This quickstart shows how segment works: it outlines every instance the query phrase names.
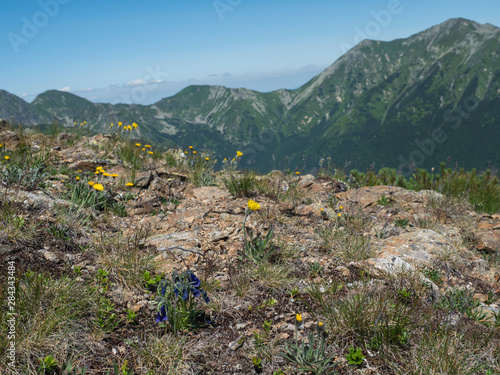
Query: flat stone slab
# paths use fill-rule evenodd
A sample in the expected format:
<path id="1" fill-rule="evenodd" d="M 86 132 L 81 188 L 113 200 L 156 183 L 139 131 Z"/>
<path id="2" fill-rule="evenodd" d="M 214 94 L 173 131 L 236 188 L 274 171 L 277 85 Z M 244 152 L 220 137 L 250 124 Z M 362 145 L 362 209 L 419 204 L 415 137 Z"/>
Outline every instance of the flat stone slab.
<path id="1" fill-rule="evenodd" d="M 377 258 L 387 258 L 392 256 L 396 256 L 416 267 L 429 266 L 432 260 L 444 251 L 448 251 L 453 250 L 453 247 L 444 236 L 434 231 L 425 229 L 416 231 L 407 233 L 397 236 L 388 238 L 382 242 L 378 251 Z"/>
<path id="2" fill-rule="evenodd" d="M 477 247 L 479 250 L 495 252 L 493 251 L 500 251 L 500 234 L 496 231 L 488 231 L 488 232 L 481 234 L 479 239 L 479 243 Z"/>
<path id="3" fill-rule="evenodd" d="M 153 236 L 148 239 L 148 244 L 156 246 L 159 251 L 166 251 L 166 249 L 176 246 L 182 247 L 188 249 L 193 249 L 198 248 L 199 243 L 198 238 L 199 232 L 196 230 L 192 231 L 189 231 L 170 233 Z M 172 250 L 175 252 L 177 250 Z"/>
<path id="4" fill-rule="evenodd" d="M 216 199 L 228 199 L 232 196 L 227 190 L 223 190 L 219 188 L 210 186 L 202 187 L 193 189 L 193 195 L 196 200 L 205 201 Z"/>

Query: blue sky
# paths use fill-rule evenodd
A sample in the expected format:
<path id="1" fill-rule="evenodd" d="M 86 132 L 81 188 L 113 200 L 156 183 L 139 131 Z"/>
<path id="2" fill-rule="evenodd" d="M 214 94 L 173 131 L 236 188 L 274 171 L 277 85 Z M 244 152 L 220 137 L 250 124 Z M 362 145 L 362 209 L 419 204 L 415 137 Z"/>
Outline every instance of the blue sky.
<path id="1" fill-rule="evenodd" d="M 0 0 L 0 55 L 2 71 L 0 88 L 30 101 L 38 94 L 50 89 L 62 89 L 97 102 L 150 104 L 164 97 L 172 95 L 191 84 L 213 84 L 267 91 L 283 88 L 293 89 L 303 84 L 331 64 L 360 39 L 392 40 L 406 37 L 451 18 L 460 17 L 500 26 L 500 0 L 357 0 L 352 2 L 333 0 L 117 0 L 32 0 L 14 1 Z"/>

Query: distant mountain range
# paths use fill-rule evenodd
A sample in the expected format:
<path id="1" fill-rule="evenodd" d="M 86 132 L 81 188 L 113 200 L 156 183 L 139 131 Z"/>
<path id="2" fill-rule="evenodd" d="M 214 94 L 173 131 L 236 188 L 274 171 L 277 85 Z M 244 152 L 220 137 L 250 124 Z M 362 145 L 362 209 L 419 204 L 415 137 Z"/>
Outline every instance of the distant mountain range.
<path id="1" fill-rule="evenodd" d="M 31 103 L 0 89 L 0 117 L 31 125 L 47 125 L 55 122 L 67 126 L 86 121 L 92 132 L 107 132 L 110 122 L 139 123 L 142 138 L 154 142 L 210 150 L 219 157 L 231 157 L 238 149 L 245 154 L 246 166 L 264 172 L 276 168 L 300 169 L 305 172 L 317 169 L 319 160 L 330 156 L 336 166 L 360 169 L 394 167 L 407 174 L 412 166 L 431 168 L 446 160 L 466 168 L 500 167 L 500 29 L 490 24 L 482 25 L 466 19 L 452 19 L 407 38 L 388 42 L 363 40 L 321 73 L 297 89 L 263 93 L 242 88 L 234 89 L 218 86 L 190 86 L 171 97 L 165 98 L 152 105 L 137 105 L 93 103 L 70 93 L 52 90 L 42 93 Z"/>

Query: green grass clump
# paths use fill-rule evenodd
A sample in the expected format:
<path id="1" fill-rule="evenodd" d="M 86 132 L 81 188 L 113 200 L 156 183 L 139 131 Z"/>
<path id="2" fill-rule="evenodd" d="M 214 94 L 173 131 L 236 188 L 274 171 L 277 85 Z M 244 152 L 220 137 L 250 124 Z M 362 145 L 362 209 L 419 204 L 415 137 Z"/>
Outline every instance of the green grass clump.
<path id="1" fill-rule="evenodd" d="M 187 155 L 185 161 L 185 165 L 187 169 L 190 176 L 191 181 L 194 185 L 198 187 L 203 186 L 209 186 L 214 185 L 216 181 L 214 168 L 215 160 L 212 160 L 209 156 L 205 156 L 195 151 L 190 151 Z"/>
<path id="2" fill-rule="evenodd" d="M 31 357 L 45 358 L 47 352 L 53 353 L 56 358 L 63 358 L 67 349 L 71 352 L 78 352 L 83 349 L 85 345 L 80 338 L 91 333 L 93 328 L 90 322 L 92 317 L 96 314 L 99 296 L 95 294 L 91 284 L 81 282 L 69 277 L 64 277 L 57 279 L 45 274 L 39 274 L 28 271 L 16 280 L 15 286 L 16 292 L 16 311 L 17 315 L 16 340 L 18 367 L 22 373 L 31 373 L 26 366 L 31 362 Z M 0 309 L 0 354 L 0 362 L 7 363 L 5 350 L 9 341 L 6 336 L 8 332 L 7 321 L 8 310 L 5 306 Z M 2 294 L 6 295 L 6 284 L 2 285 Z M 7 299 L 2 299 L 2 306 L 7 304 Z"/>
<path id="3" fill-rule="evenodd" d="M 239 197 L 247 197 L 251 196 L 256 189 L 256 178 L 255 180 L 256 173 L 250 170 L 246 170 L 241 174 L 230 174 L 229 177 L 224 177 L 223 182 L 225 186 L 232 195 Z"/>
<path id="4" fill-rule="evenodd" d="M 139 291 L 143 290 L 144 276 L 145 272 L 152 269 L 152 260 L 154 256 L 151 251 L 142 245 L 143 241 L 149 236 L 149 228 L 145 227 L 139 227 L 132 236 L 126 238 L 120 233 L 110 236 L 101 235 L 96 240 L 96 251 L 100 258 L 100 262 L 110 273 L 115 278 L 123 285 L 129 289 Z"/>
<path id="5" fill-rule="evenodd" d="M 17 204 L 12 202 L 6 202 L 0 201 L 0 231 L 2 234 L 2 242 L 15 243 L 30 241 L 35 235 L 36 228 L 34 224 L 27 222 L 26 219 L 19 215 Z"/>

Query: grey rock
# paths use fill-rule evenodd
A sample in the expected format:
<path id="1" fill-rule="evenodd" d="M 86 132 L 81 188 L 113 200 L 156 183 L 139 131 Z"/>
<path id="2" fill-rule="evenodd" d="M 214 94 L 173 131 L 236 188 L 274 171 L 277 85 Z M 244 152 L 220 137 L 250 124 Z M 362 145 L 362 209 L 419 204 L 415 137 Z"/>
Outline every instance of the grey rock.
<path id="1" fill-rule="evenodd" d="M 54 253 L 44 249 L 41 249 L 37 251 L 47 260 L 53 262 L 57 262 L 59 261 L 59 257 Z"/>
<path id="2" fill-rule="evenodd" d="M 0 245 L 0 254 L 4 254 L 9 253 L 14 251 L 14 247 L 13 247 L 9 245 Z"/>

